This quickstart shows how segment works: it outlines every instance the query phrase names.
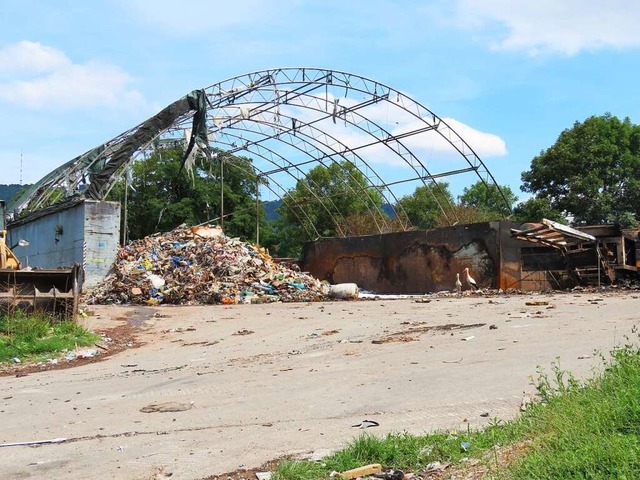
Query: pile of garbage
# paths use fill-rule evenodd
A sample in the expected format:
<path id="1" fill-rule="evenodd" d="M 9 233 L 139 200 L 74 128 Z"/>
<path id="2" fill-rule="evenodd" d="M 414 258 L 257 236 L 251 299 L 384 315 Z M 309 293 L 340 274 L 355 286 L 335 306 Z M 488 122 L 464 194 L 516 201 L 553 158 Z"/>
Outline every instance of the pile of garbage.
<path id="1" fill-rule="evenodd" d="M 166 234 L 157 234 L 129 243 L 119 249 L 114 271 L 101 284 L 88 294 L 86 301 L 91 304 L 179 304 L 183 305 L 288 302 L 320 301 L 326 297 L 329 287 L 310 275 L 274 261 L 264 249 L 224 235 L 221 229 L 213 227 L 187 227 L 183 225 Z"/>

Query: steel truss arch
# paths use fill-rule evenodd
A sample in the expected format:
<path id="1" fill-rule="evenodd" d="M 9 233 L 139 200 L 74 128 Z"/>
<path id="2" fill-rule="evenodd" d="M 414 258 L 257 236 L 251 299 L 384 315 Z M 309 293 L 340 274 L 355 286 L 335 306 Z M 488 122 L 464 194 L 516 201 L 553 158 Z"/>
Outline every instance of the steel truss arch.
<path id="1" fill-rule="evenodd" d="M 378 190 L 392 207 L 399 205 L 397 188 L 414 183 L 442 188 L 438 179 L 471 173 L 486 185 L 496 186 L 499 198 L 494 199 L 509 212 L 511 206 L 492 175 L 473 149 L 451 126 L 431 110 L 397 90 L 376 81 L 347 72 L 314 68 L 277 68 L 257 71 L 229 78 L 179 99 L 150 119 L 68 162 L 40 180 L 14 204 L 16 215 L 25 214 L 75 198 L 103 199 L 131 162 L 154 147 L 157 140 L 185 140 L 202 147 L 202 126 L 206 135 L 204 148 L 211 147 L 233 154 L 246 154 L 255 161 L 253 166 L 259 178 L 266 179 L 260 186 L 284 201 L 292 180 L 300 181 L 314 165 L 348 161 L 369 183 L 356 193 L 369 200 L 366 206 L 378 232 L 388 231 L 387 217 L 373 201 L 372 190 Z M 418 141 L 429 139 L 433 148 L 439 138 L 463 165 L 434 171 L 434 164 L 453 161 L 449 159 L 429 159 L 414 150 L 424 148 Z M 344 220 L 330 197 L 326 203 L 315 192 L 309 192 L 327 211 L 338 227 Z M 452 205 L 443 204 L 433 190 L 427 189 L 450 225 L 458 221 Z M 389 128 L 389 114 L 391 110 L 403 121 L 402 127 Z M 373 166 L 391 164 L 396 165 L 391 175 L 378 172 Z M 311 223 L 309 215 L 302 207 L 301 214 Z M 386 127 L 382 115 L 385 107 L 387 112 Z M 307 233 L 318 237 L 318 230 Z M 401 172 L 413 172 L 402 178 Z"/>

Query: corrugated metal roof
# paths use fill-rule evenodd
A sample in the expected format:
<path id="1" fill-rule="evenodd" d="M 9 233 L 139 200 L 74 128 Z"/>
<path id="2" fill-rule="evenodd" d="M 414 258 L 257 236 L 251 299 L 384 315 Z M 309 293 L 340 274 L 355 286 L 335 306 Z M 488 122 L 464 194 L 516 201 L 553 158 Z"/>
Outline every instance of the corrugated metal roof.
<path id="1" fill-rule="evenodd" d="M 591 235 L 547 219 L 543 219 L 542 223 L 528 224 L 532 227 L 523 230 L 511 229 L 511 233 L 512 237 L 522 240 L 534 243 L 538 243 L 560 249 L 589 242 L 595 242 L 596 238 Z"/>

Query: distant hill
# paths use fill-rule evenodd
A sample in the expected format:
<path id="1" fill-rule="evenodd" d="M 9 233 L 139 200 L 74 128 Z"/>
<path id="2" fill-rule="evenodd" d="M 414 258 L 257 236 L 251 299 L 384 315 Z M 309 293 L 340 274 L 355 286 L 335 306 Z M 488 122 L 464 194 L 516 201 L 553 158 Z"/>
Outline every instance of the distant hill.
<path id="1" fill-rule="evenodd" d="M 28 188 L 31 185 L 7 184 L 0 184 L 0 200 L 5 200 L 9 204 L 14 200 L 17 194 L 24 189 Z"/>
<path id="2" fill-rule="evenodd" d="M 266 217 L 267 221 L 272 221 L 278 219 L 280 215 L 278 214 L 277 210 L 282 204 L 282 200 L 274 200 L 263 203 L 265 209 Z M 383 212 L 391 218 L 395 218 L 395 213 L 392 206 L 389 204 L 383 204 L 382 207 Z"/>
<path id="3" fill-rule="evenodd" d="M 266 219 L 268 221 L 272 221 L 278 219 L 280 216 L 276 210 L 282 205 L 282 200 L 275 200 L 269 201 L 263 203 L 265 209 Z"/>

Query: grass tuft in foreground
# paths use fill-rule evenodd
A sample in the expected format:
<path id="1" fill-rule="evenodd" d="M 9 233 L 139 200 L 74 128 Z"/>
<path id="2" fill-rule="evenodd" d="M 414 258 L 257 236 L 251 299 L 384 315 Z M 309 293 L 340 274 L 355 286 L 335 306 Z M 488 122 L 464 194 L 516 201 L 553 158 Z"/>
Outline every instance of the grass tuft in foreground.
<path id="1" fill-rule="evenodd" d="M 636 347 L 628 345 L 614 351 L 602 374 L 583 384 L 578 383 L 569 376 L 565 383 L 560 376 L 562 371 L 554 366 L 555 382 L 551 383 L 541 376 L 544 403 L 537 405 L 531 415 L 532 421 L 527 433 L 532 438 L 532 446 L 527 456 L 510 467 L 509 478 L 616 479 L 640 479 L 640 350 Z"/>
<path id="2" fill-rule="evenodd" d="M 326 469 L 324 466 L 318 463 L 305 461 L 283 460 L 279 465 L 273 477 L 274 480 L 315 480 L 324 477 Z"/>
<path id="3" fill-rule="evenodd" d="M 59 354 L 65 350 L 69 350 L 79 346 L 90 345 L 99 340 L 99 337 L 72 322 L 60 322 L 46 315 L 40 314 L 29 315 L 18 314 L 10 316 L 6 315 L 0 316 L 0 362 L 7 362 L 14 358 L 22 360 L 36 359 Z"/>
<path id="4" fill-rule="evenodd" d="M 452 467 L 440 478 L 463 475 L 473 465 L 473 478 L 528 479 L 640 479 L 640 349 L 630 344 L 613 350 L 611 359 L 604 362 L 604 370 L 586 382 L 580 382 L 561 369 L 558 361 L 553 362 L 550 374 L 540 368 L 535 382 L 540 400 L 513 421 L 503 422 L 494 418 L 484 430 L 440 432 L 422 436 L 399 433 L 379 437 L 363 434 L 321 463 L 288 460 L 280 463 L 275 476 L 276 480 L 310 480 L 324 478 L 332 471 L 342 471 L 372 463 L 380 463 L 389 468 L 399 468 L 409 472 L 419 472 L 432 462 L 450 463 Z M 463 462 L 464 458 L 477 460 Z"/>

